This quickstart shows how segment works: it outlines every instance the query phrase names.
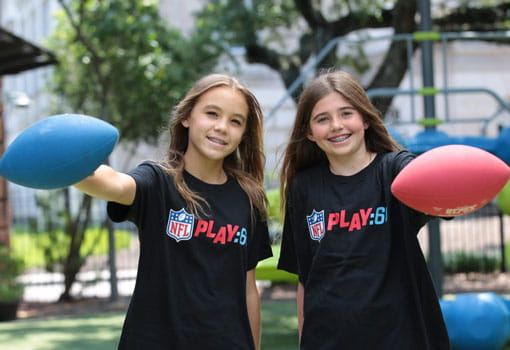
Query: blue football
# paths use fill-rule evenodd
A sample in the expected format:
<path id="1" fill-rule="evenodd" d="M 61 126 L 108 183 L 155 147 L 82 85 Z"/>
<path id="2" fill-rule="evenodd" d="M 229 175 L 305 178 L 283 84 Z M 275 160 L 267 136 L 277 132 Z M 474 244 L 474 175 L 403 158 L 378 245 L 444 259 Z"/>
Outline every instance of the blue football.
<path id="1" fill-rule="evenodd" d="M 8 146 L 0 161 L 0 175 L 9 181 L 27 187 L 39 189 L 53 189 L 67 187 L 80 181 L 93 173 L 96 168 L 103 163 L 113 150 L 119 138 L 118 130 L 112 125 L 100 119 L 90 116 L 75 114 L 62 114 L 45 118 L 29 126 Z"/>

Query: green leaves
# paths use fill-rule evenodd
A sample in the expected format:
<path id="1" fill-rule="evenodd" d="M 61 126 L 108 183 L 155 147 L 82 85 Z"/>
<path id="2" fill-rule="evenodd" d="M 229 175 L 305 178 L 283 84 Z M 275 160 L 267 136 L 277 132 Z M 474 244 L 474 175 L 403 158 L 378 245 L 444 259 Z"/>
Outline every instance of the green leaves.
<path id="1" fill-rule="evenodd" d="M 172 28 L 159 17 L 158 1 L 140 0 L 123 1 L 119 0 L 74 0 L 69 2 L 60 2 L 65 9 L 57 14 L 57 24 L 50 41 L 50 47 L 56 54 L 60 63 L 55 69 L 52 89 L 62 100 L 54 109 L 54 113 L 68 112 L 83 113 L 107 120 L 119 129 L 122 141 L 134 141 L 139 140 L 155 143 L 162 126 L 167 122 L 171 110 L 195 80 L 213 69 L 222 50 L 208 35 L 202 32 L 193 32 L 188 38 L 181 34 L 179 30 Z"/>
<path id="2" fill-rule="evenodd" d="M 281 45 L 285 45 L 285 41 L 283 35 L 284 29 L 290 29 L 297 21 L 299 17 L 292 0 L 285 0 L 270 1 L 260 0 L 254 0 L 241 2 L 234 0 L 227 0 L 225 1 L 212 1 L 199 12 L 197 14 L 197 26 L 202 30 L 215 33 L 218 39 L 224 41 L 227 45 L 238 46 L 247 43 L 254 43 L 258 41 L 267 41 Z"/>
<path id="3" fill-rule="evenodd" d="M 5 302 L 10 302 L 19 300 L 23 294 L 24 286 L 18 279 L 24 269 L 23 260 L 13 254 L 9 248 L 5 246 L 0 246 L 0 301 Z"/>

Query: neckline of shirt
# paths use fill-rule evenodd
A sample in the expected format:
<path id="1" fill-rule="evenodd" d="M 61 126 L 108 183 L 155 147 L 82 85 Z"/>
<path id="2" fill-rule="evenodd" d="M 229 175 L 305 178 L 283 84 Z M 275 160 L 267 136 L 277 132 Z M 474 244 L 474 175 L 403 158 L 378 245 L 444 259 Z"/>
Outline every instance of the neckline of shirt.
<path id="1" fill-rule="evenodd" d="M 328 175 L 329 176 L 337 180 L 338 181 L 339 180 L 343 182 L 347 182 L 356 181 L 364 177 L 365 174 L 376 166 L 379 162 L 381 154 L 378 153 L 372 161 L 365 167 L 356 173 L 355 174 L 346 176 L 347 175 L 340 175 L 334 174 L 330 169 L 329 164 L 327 161 L 325 164 L 324 169 Z"/>
<path id="2" fill-rule="evenodd" d="M 205 182 L 189 173 L 188 171 L 184 170 L 184 179 L 187 184 L 198 188 L 202 190 L 215 191 L 223 191 L 227 185 L 228 186 L 229 186 L 233 179 L 231 175 L 228 173 L 226 173 L 227 177 L 227 181 L 221 184 L 213 184 Z"/>

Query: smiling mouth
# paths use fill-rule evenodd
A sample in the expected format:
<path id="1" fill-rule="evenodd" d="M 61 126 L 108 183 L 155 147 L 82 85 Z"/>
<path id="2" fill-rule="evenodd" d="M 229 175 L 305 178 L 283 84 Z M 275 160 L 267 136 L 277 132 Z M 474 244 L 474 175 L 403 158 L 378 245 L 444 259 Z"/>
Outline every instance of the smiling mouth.
<path id="1" fill-rule="evenodd" d="M 348 134 L 350 135 L 345 135 L 333 137 L 334 138 L 329 138 L 328 141 L 333 142 L 342 142 L 349 138 L 352 135 Z"/>
<path id="2" fill-rule="evenodd" d="M 207 137 L 208 140 L 216 144 L 224 146 L 228 144 L 224 141 L 220 139 L 209 137 Z"/>

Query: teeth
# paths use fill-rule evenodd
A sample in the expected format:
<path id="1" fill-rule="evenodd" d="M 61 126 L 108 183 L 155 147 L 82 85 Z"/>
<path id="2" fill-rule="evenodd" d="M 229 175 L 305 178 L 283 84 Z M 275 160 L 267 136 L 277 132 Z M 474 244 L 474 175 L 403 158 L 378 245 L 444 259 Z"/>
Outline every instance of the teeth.
<path id="1" fill-rule="evenodd" d="M 335 142 L 341 142 L 347 139 L 350 135 L 345 135 L 347 136 L 342 136 L 334 138 L 329 139 L 330 141 Z"/>
<path id="2" fill-rule="evenodd" d="M 227 143 L 219 139 L 209 137 L 208 139 L 213 142 L 216 143 L 223 145 L 226 145 Z"/>

